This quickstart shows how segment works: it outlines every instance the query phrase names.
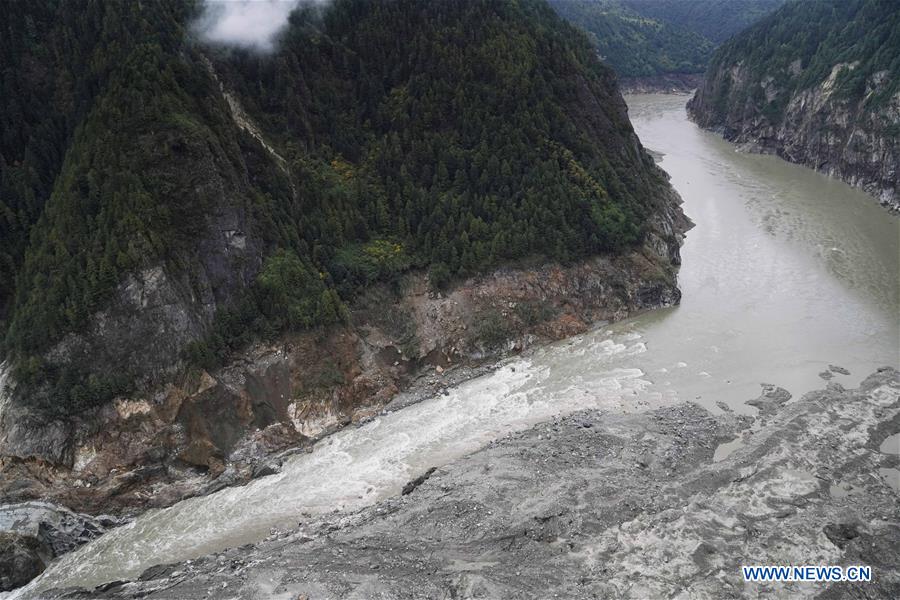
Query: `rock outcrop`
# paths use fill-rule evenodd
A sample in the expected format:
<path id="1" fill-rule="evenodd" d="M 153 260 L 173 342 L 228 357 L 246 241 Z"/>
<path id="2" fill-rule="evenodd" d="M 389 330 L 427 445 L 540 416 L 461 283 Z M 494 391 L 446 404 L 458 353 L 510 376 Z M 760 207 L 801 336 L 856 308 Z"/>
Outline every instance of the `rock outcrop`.
<path id="1" fill-rule="evenodd" d="M 437 393 L 470 368 L 488 364 L 503 355 L 586 331 L 593 323 L 621 319 L 637 311 L 675 305 L 681 300 L 676 280 L 683 234 L 690 224 L 681 211 L 679 197 L 673 192 L 660 200 L 661 209 L 650 222 L 644 246 L 626 254 L 596 257 L 570 266 L 554 264 L 518 265 L 469 279 L 445 292 L 435 292 L 424 273 L 409 274 L 398 291 L 388 286 L 375 286 L 352 307 L 350 323 L 325 330 L 294 334 L 269 343 L 255 343 L 219 370 L 187 372 L 148 393 L 124 397 L 67 421 L 30 419 L 9 405 L 0 411 L 4 457 L 0 457 L 0 500 L 10 503 L 46 498 L 80 511 L 132 513 L 236 484 L 277 469 L 279 451 L 308 446 L 311 441 L 348 424 L 372 417 L 403 389 L 422 396 Z"/>
<path id="2" fill-rule="evenodd" d="M 120 520 L 107 515 L 96 517 L 75 513 L 63 507 L 43 502 L 28 502 L 19 504 L 0 506 L 0 592 L 20 587 L 42 572 L 52 559 L 96 538 L 109 528 L 120 525 Z"/>
<path id="3" fill-rule="evenodd" d="M 0 532 L 0 592 L 11 590 L 22 586 L 41 573 L 45 569 L 50 557 L 50 551 L 34 537 L 6 532 Z"/>
<path id="4" fill-rule="evenodd" d="M 889 71 L 877 71 L 866 78 L 864 96 L 852 99 L 835 93 L 835 80 L 842 71 L 856 69 L 857 63 L 836 63 L 827 78 L 810 87 L 800 90 L 779 86 L 775 76 L 754 77 L 740 61 L 707 73 L 706 80 L 688 103 L 688 113 L 700 126 L 721 132 L 727 140 L 740 144 L 744 150 L 772 154 L 843 180 L 870 193 L 883 205 L 895 211 L 900 210 L 900 138 L 896 133 L 900 127 L 900 91 L 894 93 L 885 105 L 873 109 L 868 99 L 883 92 L 890 81 Z M 774 112 L 766 108 L 768 101 L 781 97 L 785 105 L 783 111 Z M 798 58 L 794 71 L 788 71 L 790 77 L 801 77 L 803 72 Z M 748 95 L 756 96 L 756 101 L 743 99 Z"/>
<path id="5" fill-rule="evenodd" d="M 54 557 L 65 553 L 97 537 L 109 528 L 121 525 L 121 520 L 109 515 L 91 516 L 74 512 L 64 507 L 44 502 L 26 502 L 0 506 L 0 531 L 28 537 L 36 538 Z"/>
<path id="6" fill-rule="evenodd" d="M 791 3 L 722 46 L 715 54 L 701 86 L 688 104 L 689 116 L 703 127 L 717 131 L 747 150 L 773 154 L 843 180 L 872 194 L 887 208 L 900 211 L 900 93 L 896 71 L 889 67 L 890 56 L 896 56 L 896 38 L 890 33 L 900 27 L 900 4 L 871 0 L 853 0 L 832 11 L 833 2 L 823 2 L 815 6 L 804 3 Z M 801 39 L 814 40 L 802 46 Z"/>

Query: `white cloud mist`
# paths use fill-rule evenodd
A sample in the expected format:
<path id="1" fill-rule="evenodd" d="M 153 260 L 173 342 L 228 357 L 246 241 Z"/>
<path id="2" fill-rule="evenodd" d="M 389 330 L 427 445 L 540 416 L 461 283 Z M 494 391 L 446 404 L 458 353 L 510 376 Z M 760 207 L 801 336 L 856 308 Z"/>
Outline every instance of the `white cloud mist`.
<path id="1" fill-rule="evenodd" d="M 202 14 L 194 24 L 195 29 L 202 39 L 207 41 L 266 51 L 272 50 L 280 32 L 287 24 L 291 12 L 305 0 L 205 0 Z"/>

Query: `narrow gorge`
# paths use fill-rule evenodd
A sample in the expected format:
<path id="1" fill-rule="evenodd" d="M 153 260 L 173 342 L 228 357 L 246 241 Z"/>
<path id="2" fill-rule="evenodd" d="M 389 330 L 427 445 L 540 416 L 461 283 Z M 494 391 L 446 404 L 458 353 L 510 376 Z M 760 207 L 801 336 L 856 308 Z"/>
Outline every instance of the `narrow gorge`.
<path id="1" fill-rule="evenodd" d="M 490 368 L 498 358 L 588 330 L 594 324 L 678 303 L 679 248 L 690 223 L 681 210 L 681 200 L 634 133 L 613 72 L 598 59 L 587 41 L 542 2 L 484 4 L 456 1 L 436 6 L 412 0 L 384 3 L 350 0 L 298 6 L 263 48 L 221 41 L 200 29 L 223 6 L 168 0 L 140 4 L 21 4 L 12 9 L 3 46 L 2 204 L 0 445 L 0 516 L 10 537 L 1 548 L 7 564 L 28 563 L 26 580 L 59 555 L 144 512 L 276 473 L 286 453 L 307 452 L 325 435 L 373 419 L 394 397 L 425 398 Z"/>
<path id="2" fill-rule="evenodd" d="M 699 125 L 722 133 L 724 137 L 750 151 L 771 153 L 841 179 L 872 194 L 884 206 L 896 212 L 900 207 L 900 6 L 889 0 L 854 0 L 843 2 L 790 3 L 733 38 L 716 51 L 705 74 L 704 82 L 688 104 L 689 114 Z"/>
<path id="3" fill-rule="evenodd" d="M 0 600 L 117 599 L 530 598 L 900 598 L 900 247 L 898 173 L 900 154 L 900 4 L 887 0 L 277 0 L 36 1 L 5 6 L 0 55 Z M 745 565 L 863 567 L 869 580 L 748 579 Z"/>

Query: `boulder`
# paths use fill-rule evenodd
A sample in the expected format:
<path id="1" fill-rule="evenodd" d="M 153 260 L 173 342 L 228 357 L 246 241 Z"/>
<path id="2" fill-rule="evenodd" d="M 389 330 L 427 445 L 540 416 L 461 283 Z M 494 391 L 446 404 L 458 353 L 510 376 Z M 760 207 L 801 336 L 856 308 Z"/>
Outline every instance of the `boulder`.
<path id="1" fill-rule="evenodd" d="M 0 592 L 8 591 L 25 585 L 44 570 L 51 557 L 50 548 L 35 537 L 11 532 L 0 532 Z"/>
<path id="2" fill-rule="evenodd" d="M 63 507 L 43 502 L 26 502 L 0 506 L 0 533 L 5 533 L 34 538 L 47 547 L 51 558 L 64 554 L 97 537 L 110 528 L 120 524 L 119 519 L 109 516 L 94 517 L 73 512 Z"/>
<path id="3" fill-rule="evenodd" d="M 772 415 L 793 396 L 785 389 L 769 384 L 762 384 L 763 390 L 762 394 L 757 398 L 746 401 L 747 405 L 753 406 L 759 409 L 761 415 Z"/>

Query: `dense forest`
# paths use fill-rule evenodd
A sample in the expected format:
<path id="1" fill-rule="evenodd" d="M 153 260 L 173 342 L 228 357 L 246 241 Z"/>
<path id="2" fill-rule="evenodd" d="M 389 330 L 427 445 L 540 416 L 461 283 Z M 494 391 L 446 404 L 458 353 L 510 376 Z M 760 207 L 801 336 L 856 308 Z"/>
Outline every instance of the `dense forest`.
<path id="1" fill-rule="evenodd" d="M 147 2 L 49 1 L 9 4 L 0 41 L 2 139 L 0 143 L 0 312 L 3 354 L 14 366 L 20 389 L 34 388 L 33 398 L 62 413 L 94 405 L 132 386 L 139 369 L 112 351 L 107 361 L 79 354 L 77 341 L 87 328 L 104 333 L 98 310 L 112 320 L 133 275 L 161 266 L 167 279 L 186 287 L 204 326 L 175 330 L 187 360 L 211 365 L 253 338 L 340 321 L 359 290 L 377 281 L 393 281 L 410 269 L 426 269 L 435 288 L 511 260 L 534 256 L 565 262 L 601 252 L 617 252 L 636 243 L 665 179 L 636 141 L 609 68 L 599 62 L 590 43 L 542 2 L 448 0 L 444 2 L 337 0 L 327 5 L 307 5 L 294 13 L 271 53 L 202 43 L 191 32 L 201 4 L 171 0 Z"/>
<path id="2" fill-rule="evenodd" d="M 560 15 L 586 31 L 600 54 L 616 71 L 621 77 L 629 78 L 673 74 L 691 74 L 703 72 L 716 46 L 729 37 L 781 5 L 783 0 L 549 0 Z"/>
<path id="3" fill-rule="evenodd" d="M 673 26 L 679 26 L 702 36 L 716 45 L 720 44 L 737 33 L 780 7 L 787 0 L 621 0 L 623 5 L 644 16 L 655 19 Z"/>
<path id="4" fill-rule="evenodd" d="M 551 3 L 560 15 L 585 30 L 601 56 L 623 77 L 638 77 L 672 73 L 697 73 L 703 70 L 714 48 L 713 44 L 703 36 L 682 26 L 672 25 L 661 20 L 645 16 L 617 0 L 551 0 Z"/>

